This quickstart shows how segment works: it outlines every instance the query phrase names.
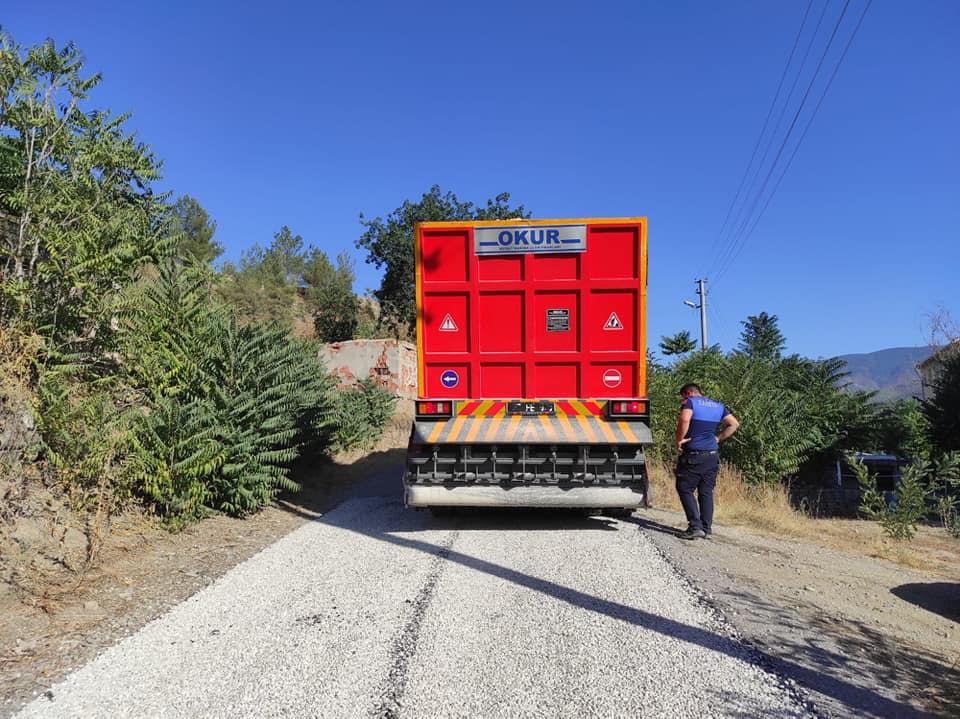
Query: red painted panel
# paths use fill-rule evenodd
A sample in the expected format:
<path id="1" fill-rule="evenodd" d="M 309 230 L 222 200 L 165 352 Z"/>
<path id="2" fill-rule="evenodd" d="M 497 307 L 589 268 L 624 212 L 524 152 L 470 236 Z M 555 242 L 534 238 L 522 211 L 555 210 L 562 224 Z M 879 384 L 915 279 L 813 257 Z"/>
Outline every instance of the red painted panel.
<path id="1" fill-rule="evenodd" d="M 524 380 L 524 366 L 520 364 L 490 364 L 482 363 L 480 367 L 480 395 L 484 397 L 519 398 L 526 398 L 526 390 Z"/>
<path id="2" fill-rule="evenodd" d="M 479 303 L 478 318 L 482 330 L 479 334 L 479 349 L 481 353 L 501 353 L 524 352 L 524 294 L 520 292 L 484 292 L 479 294 Z"/>
<path id="3" fill-rule="evenodd" d="M 492 222 L 461 224 L 425 223 L 417 232 L 418 353 L 420 364 L 420 397 L 479 399 L 541 398 L 546 399 L 601 399 L 639 396 L 644 385 L 646 252 L 644 219 L 620 220 L 544 220 L 541 225 L 586 226 L 586 246 L 560 245 L 555 252 L 532 244 L 507 255 L 491 249 L 489 234 L 475 234 L 474 227 L 491 227 Z M 501 226 L 520 230 L 527 221 L 511 220 Z M 442 383 L 444 372 L 456 373 L 456 383 Z M 577 244 L 574 234 L 560 234 L 564 240 Z"/>
<path id="4" fill-rule="evenodd" d="M 598 290 L 590 293 L 588 328 L 587 332 L 590 337 L 591 349 L 595 351 L 634 351 L 637 345 L 636 308 L 637 290 Z"/>
<path id="5" fill-rule="evenodd" d="M 560 254 L 548 255 L 531 256 L 530 261 L 532 265 L 532 280 L 539 282 L 547 282 L 561 280 L 577 280 L 580 275 L 581 262 L 579 254 L 564 255 Z"/>
<path id="6" fill-rule="evenodd" d="M 465 293 L 458 294 L 450 293 L 426 293 L 425 297 L 423 318 L 424 334 L 424 349 L 428 356 L 432 353 L 465 353 L 470 351 L 469 296 Z"/>
<path id="7" fill-rule="evenodd" d="M 468 249 L 469 233 L 464 230 L 452 231 L 425 231 L 422 236 L 421 253 L 421 262 L 424 282 L 465 282 L 468 278 Z"/>
<path id="8" fill-rule="evenodd" d="M 503 280 L 509 280 L 518 281 L 523 280 L 523 256 L 503 257 L 478 257 L 479 278 L 481 282 Z"/>
<path id="9" fill-rule="evenodd" d="M 635 226 L 626 228 L 616 227 L 590 227 L 588 238 L 588 249 L 590 256 L 590 279 L 633 279 L 639 277 L 639 242 L 638 238 L 639 228 Z"/>
<path id="10" fill-rule="evenodd" d="M 537 363 L 534 369 L 534 379 L 533 396 L 540 398 L 580 397 L 580 363 Z"/>

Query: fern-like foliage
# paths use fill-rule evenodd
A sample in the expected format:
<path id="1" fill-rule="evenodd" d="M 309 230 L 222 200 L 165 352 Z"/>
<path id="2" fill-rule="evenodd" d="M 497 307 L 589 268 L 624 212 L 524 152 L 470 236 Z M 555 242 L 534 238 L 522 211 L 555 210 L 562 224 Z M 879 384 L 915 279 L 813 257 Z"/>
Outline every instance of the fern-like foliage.
<path id="1" fill-rule="evenodd" d="M 316 348 L 291 338 L 282 329 L 255 324 L 241 325 L 233 313 L 213 301 L 205 268 L 173 260 L 161 265 L 127 305 L 122 316 L 127 334 L 124 366 L 131 380 L 147 398 L 150 409 L 141 422 L 131 460 L 136 485 L 163 515 L 185 522 L 212 510 L 239 516 L 252 513 L 273 499 L 277 491 L 298 489 L 288 474 L 291 465 L 304 449 L 326 449 L 333 419 L 333 382 L 319 361 Z"/>
<path id="2" fill-rule="evenodd" d="M 221 442 L 228 450 L 227 459 L 214 482 L 213 504 L 220 510 L 237 515 L 250 513 L 271 500 L 278 490 L 297 490 L 299 486 L 289 478 L 289 468 L 302 447 L 324 431 L 329 420 L 332 382 L 307 344 L 293 341 L 281 330 L 252 324 L 241 327 L 235 316 L 219 315 L 211 321 L 210 348 L 204 370 L 211 378 L 211 398 L 215 408 Z"/>
<path id="3" fill-rule="evenodd" d="M 178 397 L 163 397 L 157 400 L 133 432 L 131 451 L 128 458 L 130 475 L 140 493 L 150 502 L 160 514 L 179 524 L 202 517 L 206 512 L 211 495 L 209 480 L 224 463 L 224 448 L 216 436 L 216 421 L 212 406 L 201 400 L 184 401 Z"/>
<path id="4" fill-rule="evenodd" d="M 375 441 L 392 415 L 395 408 L 396 398 L 377 384 L 372 379 L 366 378 L 353 388 L 340 391 L 337 396 L 334 423 L 336 428 L 334 446 L 340 449 L 351 449 L 367 447 Z"/>

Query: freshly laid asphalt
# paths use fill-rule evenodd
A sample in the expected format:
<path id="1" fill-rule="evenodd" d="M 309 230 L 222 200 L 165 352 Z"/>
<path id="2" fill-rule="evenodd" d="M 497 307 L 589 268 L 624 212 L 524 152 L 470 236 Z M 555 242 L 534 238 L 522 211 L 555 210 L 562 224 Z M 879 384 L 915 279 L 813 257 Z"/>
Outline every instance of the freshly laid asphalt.
<path id="1" fill-rule="evenodd" d="M 259 553 L 32 701 L 17 717 L 696 717 L 801 717 L 808 712 L 789 684 L 763 668 L 633 522 L 559 512 L 462 512 L 440 519 L 401 506 L 399 478 L 393 475 L 376 479 L 363 491 Z"/>

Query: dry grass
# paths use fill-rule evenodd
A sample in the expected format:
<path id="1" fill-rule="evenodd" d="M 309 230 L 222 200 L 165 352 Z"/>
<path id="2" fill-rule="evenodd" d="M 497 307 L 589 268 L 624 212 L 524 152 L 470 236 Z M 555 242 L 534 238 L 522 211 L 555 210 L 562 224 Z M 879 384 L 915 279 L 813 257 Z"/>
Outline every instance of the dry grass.
<path id="1" fill-rule="evenodd" d="M 904 566 L 941 575 L 957 576 L 960 565 L 960 543 L 939 527 L 921 527 L 913 541 L 894 541 L 884 535 L 878 523 L 873 521 L 810 517 L 791 506 L 785 487 L 756 487 L 749 485 L 735 469 L 724 466 L 718 478 L 716 493 L 716 521 L 720 524 L 739 526 L 769 536 L 786 537 L 855 554 L 888 560 Z M 682 513 L 671 468 L 661 464 L 650 466 L 654 504 L 659 508 Z"/>

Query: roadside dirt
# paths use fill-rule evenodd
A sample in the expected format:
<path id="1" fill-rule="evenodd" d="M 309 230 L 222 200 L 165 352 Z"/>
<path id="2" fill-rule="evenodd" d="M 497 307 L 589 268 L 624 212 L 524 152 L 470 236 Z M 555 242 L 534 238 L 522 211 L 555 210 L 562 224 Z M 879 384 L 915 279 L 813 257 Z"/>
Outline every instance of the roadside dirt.
<path id="1" fill-rule="evenodd" d="M 686 527 L 682 513 L 653 508 L 636 514 L 633 519 L 665 554 L 778 672 L 796 680 L 808 693 L 819 713 L 828 716 L 895 717 L 960 716 L 960 570 L 923 573 L 880 559 L 860 556 L 797 540 L 768 537 L 736 526 L 718 526 L 711 540 L 686 541 L 676 537 L 677 528 Z"/>
<path id="2" fill-rule="evenodd" d="M 714 604 L 771 667 L 801 683 L 820 713 L 830 716 L 960 716 L 960 576 L 955 563 L 944 560 L 939 571 L 919 572 L 886 561 L 831 549 L 812 542 L 766 536 L 740 527 L 718 526 L 715 540 L 690 543 L 674 537 L 674 528 L 683 525 L 679 513 L 656 509 L 637 512 L 632 519 Z M 55 681 L 169 609 L 326 508 L 365 491 L 364 478 L 400 469 L 404 453 L 398 436 L 384 437 L 379 450 L 365 456 L 343 457 L 300 474 L 306 490 L 248 519 L 212 518 L 174 535 L 151 525 L 117 523 L 103 546 L 98 567 L 81 575 L 64 571 L 59 582 L 42 594 L 27 598 L 0 582 L 0 717 L 8 716 Z"/>

